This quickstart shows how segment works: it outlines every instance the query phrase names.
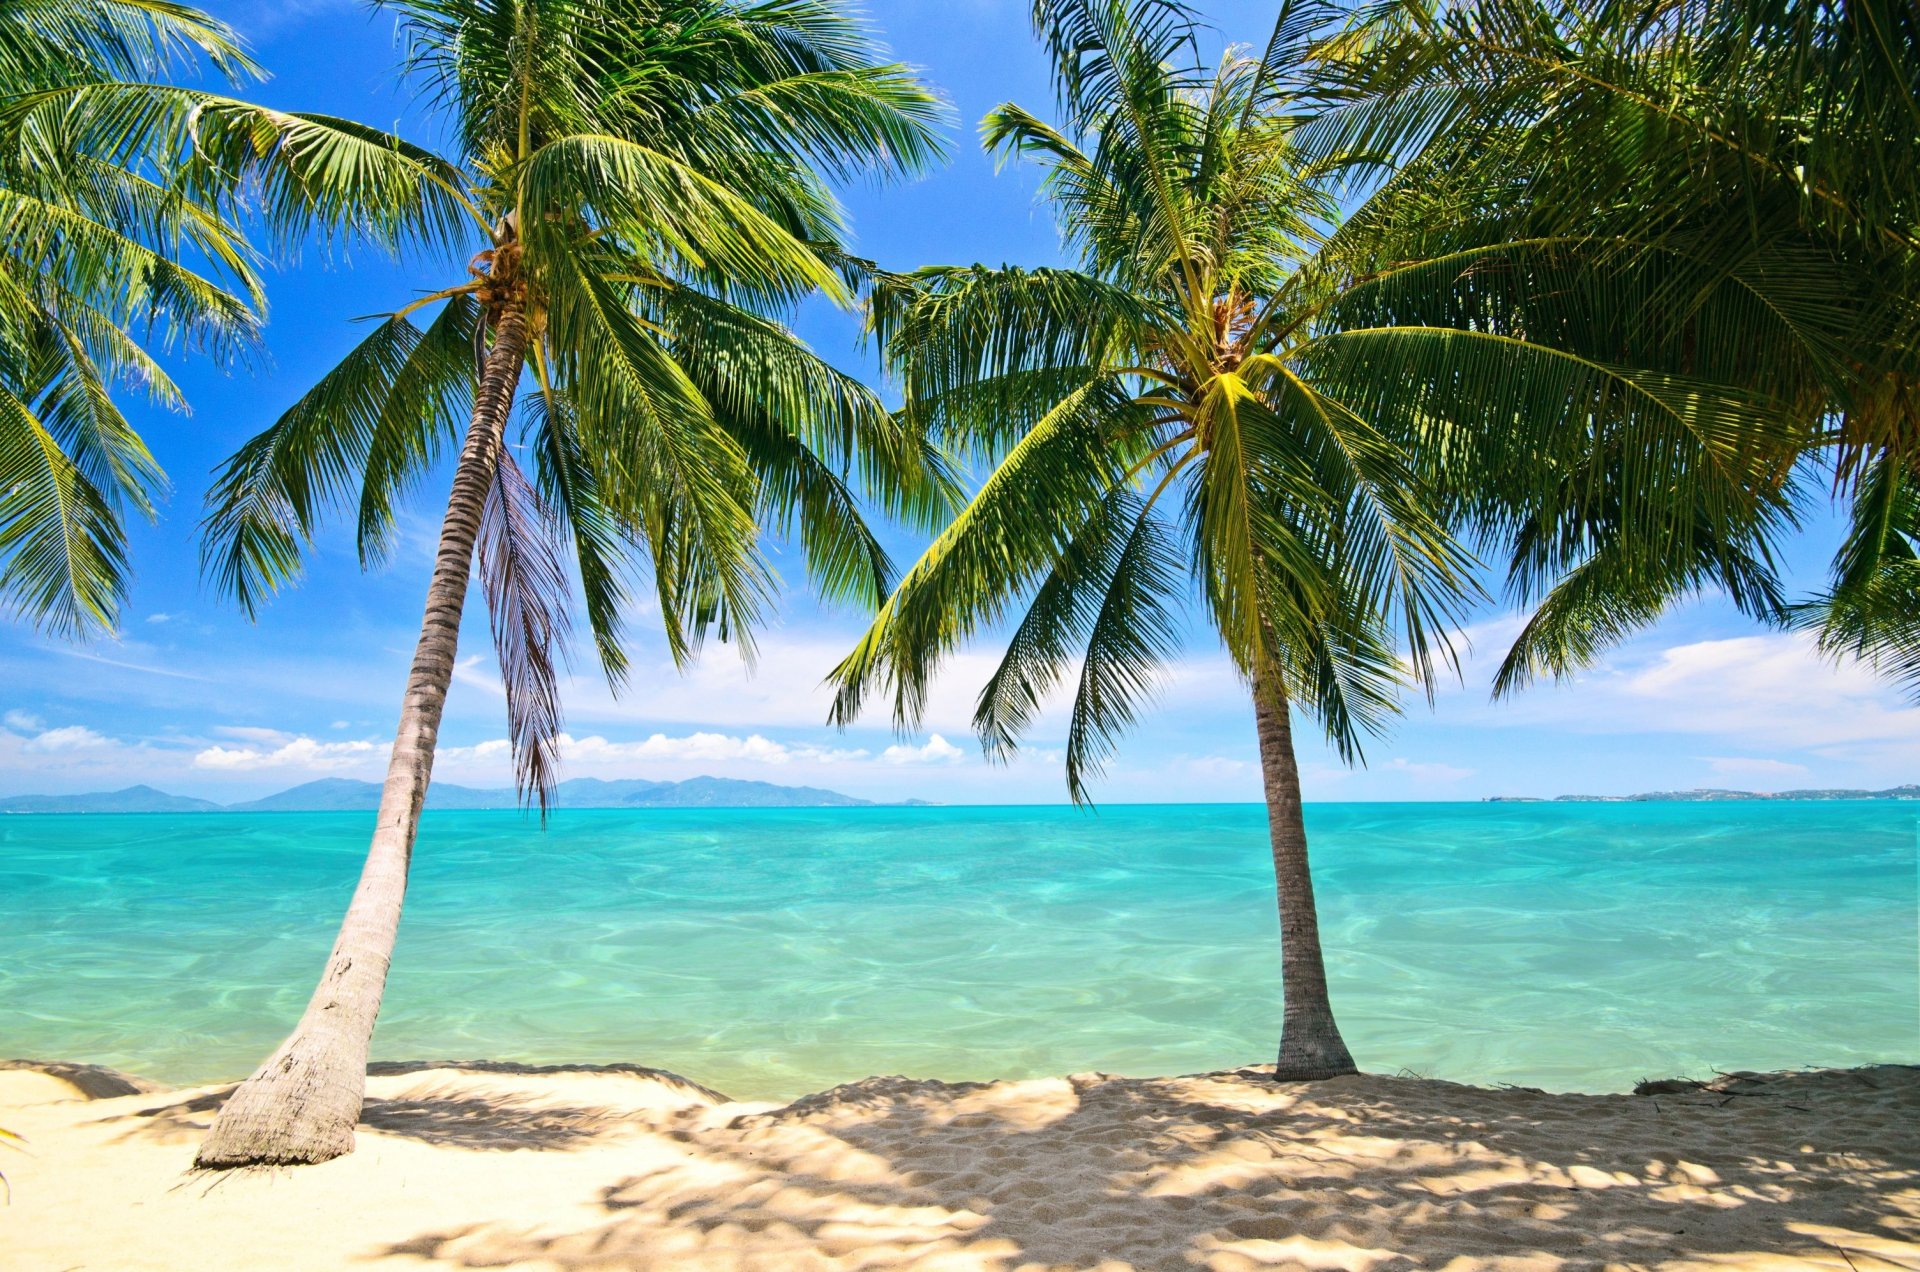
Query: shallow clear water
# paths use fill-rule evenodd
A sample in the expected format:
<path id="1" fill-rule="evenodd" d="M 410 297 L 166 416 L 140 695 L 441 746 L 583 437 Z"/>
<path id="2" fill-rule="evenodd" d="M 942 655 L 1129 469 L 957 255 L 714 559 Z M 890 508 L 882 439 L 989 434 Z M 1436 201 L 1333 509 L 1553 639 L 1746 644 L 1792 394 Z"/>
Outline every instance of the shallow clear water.
<path id="1" fill-rule="evenodd" d="M 1198 1071 L 1270 1058 L 1279 1022 L 1277 932 L 1261 808 L 1251 806 L 1112 807 L 1095 816 L 1055 809 L 571 811 L 543 831 L 514 813 L 428 814 L 375 1056 L 639 1062 L 673 1069 L 743 1098 L 786 1096 L 879 1072 L 966 1079 L 1102 1070 L 1130 1073 Z M 1363 1068 L 1563 1089 L 1616 1090 L 1644 1075 L 1920 1059 L 1916 809 L 1910 804 L 1322 805 L 1308 810 L 1335 1008 Z M 0 817 L 0 1053 L 94 1060 L 177 1083 L 239 1076 L 251 1069 L 297 1019 L 352 888 L 372 818 L 362 813 Z"/>

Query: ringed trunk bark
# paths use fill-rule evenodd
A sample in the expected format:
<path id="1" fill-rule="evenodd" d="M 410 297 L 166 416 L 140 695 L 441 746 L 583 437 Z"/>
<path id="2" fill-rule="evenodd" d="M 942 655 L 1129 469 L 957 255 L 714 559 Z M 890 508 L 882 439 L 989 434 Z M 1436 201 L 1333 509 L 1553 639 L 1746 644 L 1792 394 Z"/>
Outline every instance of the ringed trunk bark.
<path id="1" fill-rule="evenodd" d="M 399 922 L 419 819 L 428 788 L 443 707 L 456 659 L 458 635 L 478 528 L 527 347 L 524 313 L 515 305 L 497 316 L 493 344 L 485 359 L 471 423 L 457 467 L 427 597 L 424 621 L 409 676 L 371 845 L 360 879 L 317 989 L 295 1031 L 267 1061 L 228 1098 L 195 1159 L 201 1169 L 319 1163 L 351 1151 L 363 1100 L 370 1039 L 379 1010 Z"/>
<path id="2" fill-rule="evenodd" d="M 1315 1080 L 1358 1073 L 1335 1021 L 1329 999 L 1310 870 L 1299 779 L 1285 688 L 1277 676 L 1263 669 L 1254 675 L 1254 701 L 1280 915 L 1284 1005 L 1283 1030 L 1275 1077 L 1277 1081 Z"/>

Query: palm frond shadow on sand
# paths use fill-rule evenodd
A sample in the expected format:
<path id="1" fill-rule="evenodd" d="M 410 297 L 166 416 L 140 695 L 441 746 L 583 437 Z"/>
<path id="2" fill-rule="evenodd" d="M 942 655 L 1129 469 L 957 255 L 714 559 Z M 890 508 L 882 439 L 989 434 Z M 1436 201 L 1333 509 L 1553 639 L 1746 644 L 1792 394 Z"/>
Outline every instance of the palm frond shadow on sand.
<path id="1" fill-rule="evenodd" d="M 532 1098 L 510 1089 L 489 1091 L 442 1080 L 409 1089 L 404 1096 L 365 1099 L 359 1124 L 366 1129 L 429 1144 L 484 1151 L 562 1150 L 587 1144 L 626 1124 L 619 1111 L 586 1104 L 567 1104 Z M 414 1062 L 378 1062 L 368 1067 L 371 1077 L 395 1077 L 428 1073 L 490 1074 L 519 1077 L 574 1073 L 621 1074 L 660 1082 L 693 1098 L 721 1100 L 725 1097 L 677 1075 L 633 1065 L 535 1066 L 483 1061 L 422 1061 Z M 128 1124 L 122 1139 L 150 1138 L 179 1143 L 198 1142 L 235 1088 L 228 1085 L 184 1099 L 168 1099 L 114 1119 Z"/>
<path id="2" fill-rule="evenodd" d="M 594 1222 L 562 1230 L 482 1224 L 426 1233 L 379 1250 L 444 1267 L 542 1266 L 563 1269 L 786 1269 L 848 1266 L 872 1269 L 1216 1269 L 1338 1267 L 1350 1270 L 1754 1266 L 1849 1269 L 1920 1267 L 1920 1070 L 1892 1067 L 1769 1076 L 1651 1098 L 1482 1090 L 1423 1080 L 1358 1077 L 1305 1087 L 1276 1087 L 1252 1071 L 1173 1079 L 1074 1078 L 987 1086 L 873 1078 L 769 1113 L 660 1121 L 653 1132 L 680 1144 L 685 1161 L 608 1182 Z"/>

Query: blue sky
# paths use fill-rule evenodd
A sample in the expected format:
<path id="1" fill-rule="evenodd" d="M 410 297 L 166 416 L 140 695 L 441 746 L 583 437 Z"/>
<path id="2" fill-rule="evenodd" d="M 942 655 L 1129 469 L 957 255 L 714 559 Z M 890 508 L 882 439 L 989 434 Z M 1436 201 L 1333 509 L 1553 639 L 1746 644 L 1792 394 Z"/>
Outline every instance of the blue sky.
<path id="1" fill-rule="evenodd" d="M 449 275 L 447 265 L 396 264 L 371 253 L 310 250 L 273 274 L 266 354 L 252 367 L 227 371 L 175 357 L 193 414 L 141 416 L 144 430 L 175 486 L 159 522 L 133 532 L 138 579 L 120 638 L 71 648 L 16 627 L 0 631 L 0 793 L 92 790 L 143 782 L 181 793 L 236 799 L 323 776 L 379 777 L 417 627 L 445 480 L 427 486 L 403 519 L 401 546 L 385 570 L 362 574 L 346 533 L 328 534 L 311 555 L 306 578 L 250 624 L 199 580 L 195 528 L 210 469 L 246 437 L 264 427 L 360 337 L 352 318 L 392 309 Z M 1300 730 L 1306 793 L 1314 800 L 1448 799 L 1717 786 L 1766 790 L 1808 785 L 1882 786 L 1920 779 L 1920 713 L 1861 666 L 1821 662 L 1800 636 L 1758 631 L 1719 600 L 1692 602 L 1570 685 L 1537 688 L 1509 704 L 1488 702 L 1488 671 L 1516 620 L 1491 607 L 1465 631 L 1478 655 L 1431 709 L 1421 700 L 1353 772 Z M 998 652 L 988 643 L 955 659 L 937 686 L 925 731 L 900 739 L 879 715 L 844 733 L 828 728 L 821 679 L 862 628 L 862 615 L 826 609 L 792 586 L 749 674 L 725 646 L 713 646 L 690 676 L 676 675 L 644 612 L 633 614 L 635 676 L 624 696 L 612 698 L 583 655 L 569 693 L 569 775 L 677 779 L 703 773 L 828 787 L 871 798 L 993 803 L 1062 801 L 1060 713 L 1047 715 L 1013 767 L 984 763 L 967 727 L 973 698 Z M 1028 35 L 1025 0 L 878 0 L 868 10 L 899 56 L 919 66 L 954 104 L 954 162 L 915 185 L 847 190 L 860 251 L 894 267 L 977 260 L 1041 265 L 1058 259 L 1057 242 L 1029 171 L 996 172 L 974 143 L 974 121 L 1001 99 L 1047 106 L 1046 67 Z M 208 7 L 242 28 L 275 78 L 250 94 L 271 104 L 352 116 L 419 135 L 406 89 L 396 80 L 393 24 L 351 0 L 209 0 Z M 1096 795 L 1109 802 L 1256 799 L 1259 786 L 1247 696 L 1212 640 L 1196 635 Z M 508 781 L 503 707 L 481 605 L 470 608 L 435 777 L 492 786 Z M 804 315 L 802 334 L 841 365 L 864 369 L 851 317 L 822 310 Z M 1830 520 L 1817 514 L 1788 562 L 1798 581 L 1812 583 L 1835 538 Z M 1226 39 L 1260 41 L 1266 6 L 1227 6 Z M 916 544 L 894 536 L 903 563 Z"/>

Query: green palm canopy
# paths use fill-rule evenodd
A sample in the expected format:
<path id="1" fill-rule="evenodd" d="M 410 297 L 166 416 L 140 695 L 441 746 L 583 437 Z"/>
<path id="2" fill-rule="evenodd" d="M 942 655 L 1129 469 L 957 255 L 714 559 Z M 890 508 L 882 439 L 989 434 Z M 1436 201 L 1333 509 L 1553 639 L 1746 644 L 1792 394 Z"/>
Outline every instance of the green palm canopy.
<path id="1" fill-rule="evenodd" d="M 500 306 L 523 302 L 526 314 L 524 446 L 502 451 L 481 552 L 524 788 L 544 801 L 558 726 L 553 675 L 567 620 L 561 557 L 572 556 L 595 650 L 617 687 L 625 677 L 620 616 L 634 585 L 649 580 L 676 660 L 712 628 L 748 647 L 772 580 L 756 542 L 761 529 L 795 530 L 812 579 L 830 597 L 873 605 L 891 583 L 887 555 L 860 518 L 858 501 L 927 516 L 937 493 L 928 455 L 867 388 L 810 353 L 779 320 L 801 298 L 817 293 L 850 304 L 869 268 L 841 247 L 845 226 L 827 180 L 920 170 L 938 155 L 938 104 L 903 66 L 882 64 L 869 38 L 828 4 L 386 0 L 403 22 L 408 64 L 428 103 L 446 115 L 454 149 L 445 156 L 334 121 L 275 115 L 242 107 L 199 107 L 204 180 L 243 171 L 283 235 L 318 227 L 460 261 L 447 286 L 397 307 L 285 416 L 234 454 L 210 491 L 205 564 L 220 587 L 251 612 L 299 572 L 301 549 L 331 512 L 353 516 L 363 563 L 384 560 L 398 501 L 455 449 L 478 386 L 476 356 L 485 353 Z M 206 121 L 222 108 L 234 113 L 209 139 Z"/>
<path id="2" fill-rule="evenodd" d="M 1920 686 L 1920 579 L 1913 574 L 1915 490 L 1920 484 L 1920 17 L 1911 6 L 1874 0 L 1686 0 L 1682 3 L 1584 5 L 1547 0 L 1476 0 L 1443 6 L 1407 0 L 1369 9 L 1352 28 L 1315 49 L 1331 106 L 1314 125 L 1311 146 L 1326 154 L 1360 148 L 1395 157 L 1437 212 L 1428 232 L 1464 244 L 1537 240 L 1583 271 L 1582 305 L 1633 317 L 1630 327 L 1588 323 L 1580 347 L 1620 351 L 1648 369 L 1707 377 L 1768 402 L 1805 480 L 1824 480 L 1853 521 L 1825 593 L 1794 616 L 1820 632 L 1823 648 L 1873 658 L 1911 687 Z M 1625 556 L 1576 544 L 1595 594 L 1638 592 L 1631 614 L 1593 604 L 1563 625 L 1574 637 L 1605 642 L 1647 617 L 1690 584 Z"/>
<path id="3" fill-rule="evenodd" d="M 841 723 L 882 692 L 902 726 L 917 721 L 941 658 L 965 642 L 1010 628 L 1005 656 L 979 696 L 975 723 L 990 754 L 1006 756 L 1063 684 L 1068 698 L 1066 777 L 1077 800 L 1141 709 L 1197 611 L 1252 689 L 1266 782 L 1283 928 L 1283 1077 L 1321 1077 L 1353 1070 L 1327 1001 L 1288 710 L 1313 718 L 1342 756 L 1354 760 L 1411 687 L 1430 686 L 1454 659 L 1450 633 L 1480 590 L 1476 545 L 1512 553 L 1521 600 L 1551 593 L 1576 544 L 1602 540 L 1677 573 L 1734 559 L 1766 601 L 1772 574 L 1749 550 L 1780 511 L 1772 417 L 1752 395 L 1697 377 L 1625 364 L 1521 321 L 1515 296 L 1555 294 L 1584 276 L 1523 245 L 1404 255 L 1422 209 L 1419 185 L 1391 180 L 1350 218 L 1341 218 L 1340 195 L 1372 166 L 1362 154 L 1306 149 L 1313 136 L 1302 71 L 1327 14 L 1288 7 L 1265 50 L 1201 64 L 1194 19 L 1164 0 L 1046 0 L 1037 7 L 1039 33 L 1055 60 L 1061 123 L 1003 104 L 981 126 L 989 150 L 1046 165 L 1045 192 L 1078 268 L 940 267 L 889 280 L 876 296 L 873 321 L 912 423 L 991 471 L 971 501 L 908 572 L 837 674 Z M 1555 301 L 1563 322 L 1579 322 L 1580 302 Z"/>
<path id="4" fill-rule="evenodd" d="M 253 70 L 229 28 L 182 6 L 158 0 L 13 0 L 0 6 L 0 601 L 26 620 L 63 637 L 111 631 L 130 582 L 123 514 L 152 515 L 165 486 L 164 474 L 116 401 L 115 389 L 128 389 L 161 406 L 181 411 L 186 402 L 153 352 L 183 344 L 213 356 L 229 356 L 254 340 L 260 292 L 250 255 L 236 228 L 208 203 L 172 187 L 162 165 L 172 156 L 137 124 L 111 134 L 77 126 L 58 105 L 77 93 L 108 89 L 135 115 L 174 91 L 140 82 L 205 61 L 235 79 Z"/>

